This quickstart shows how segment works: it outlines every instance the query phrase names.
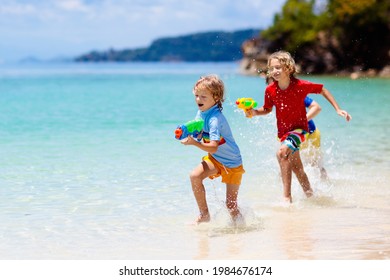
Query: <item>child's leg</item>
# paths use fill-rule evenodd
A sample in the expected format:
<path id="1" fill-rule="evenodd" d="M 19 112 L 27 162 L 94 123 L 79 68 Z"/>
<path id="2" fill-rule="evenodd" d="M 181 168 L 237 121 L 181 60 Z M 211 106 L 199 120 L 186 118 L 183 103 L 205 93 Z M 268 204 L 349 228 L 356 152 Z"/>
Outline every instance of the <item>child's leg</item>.
<path id="1" fill-rule="evenodd" d="M 289 161 L 289 157 L 291 156 L 291 152 L 293 152 L 285 145 L 281 145 L 281 146 L 277 153 L 277 157 L 280 168 L 283 186 L 284 194 L 284 199 L 288 202 L 292 202 L 291 192 L 291 188 L 292 174 L 291 164 Z"/>
<path id="2" fill-rule="evenodd" d="M 321 134 L 319 129 L 316 129 L 313 133 L 309 135 L 307 140 L 303 143 L 302 142 L 301 148 L 306 143 L 310 142 L 309 146 L 308 144 L 310 150 L 309 154 L 311 157 L 311 161 L 309 162 L 313 165 L 311 166 L 316 166 L 319 168 L 322 180 L 327 180 L 328 176 L 326 170 L 323 165 L 323 161 L 321 147 Z"/>
<path id="3" fill-rule="evenodd" d="M 210 161 L 203 161 L 190 173 L 190 179 L 194 195 L 200 212 L 200 214 L 196 222 L 199 223 L 204 222 L 208 222 L 210 219 L 206 197 L 205 189 L 203 184 L 203 180 L 208 177 L 217 173 L 217 169 L 214 166 Z"/>
<path id="4" fill-rule="evenodd" d="M 313 191 L 310 184 L 308 177 L 305 171 L 301 160 L 299 151 L 296 151 L 296 152 L 292 154 L 289 156 L 289 160 L 291 164 L 291 168 L 293 172 L 294 172 L 301 186 L 307 197 L 311 197 L 313 195 Z"/>
<path id="5" fill-rule="evenodd" d="M 320 174 L 321 180 L 328 180 L 328 177 L 327 172 L 323 165 L 323 157 L 322 153 L 321 148 L 318 148 L 318 155 L 317 159 L 316 164 L 320 171 Z"/>
<path id="6" fill-rule="evenodd" d="M 240 185 L 226 184 L 226 205 L 233 220 L 235 220 L 240 216 L 240 212 L 238 208 L 237 198 Z"/>

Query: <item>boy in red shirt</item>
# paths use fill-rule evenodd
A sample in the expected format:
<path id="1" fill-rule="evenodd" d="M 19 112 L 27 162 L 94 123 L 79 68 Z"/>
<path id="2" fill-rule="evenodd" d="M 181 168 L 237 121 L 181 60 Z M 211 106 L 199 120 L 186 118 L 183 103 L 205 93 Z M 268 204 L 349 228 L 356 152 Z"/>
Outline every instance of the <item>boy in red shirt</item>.
<path id="1" fill-rule="evenodd" d="M 305 98 L 309 93 L 322 94 L 335 109 L 337 113 L 349 122 L 352 118 L 348 113 L 340 108 L 332 94 L 320 84 L 316 84 L 311 82 L 298 79 L 294 76 L 297 72 L 295 61 L 288 52 L 280 51 L 270 55 L 267 63 L 269 76 L 274 81 L 266 87 L 263 108 L 247 110 L 245 115 L 248 117 L 260 115 L 266 115 L 272 111 L 274 105 L 276 109 L 278 135 L 281 145 L 277 153 L 277 158 L 280 166 L 282 179 L 284 190 L 284 197 L 287 202 L 292 202 L 291 189 L 292 171 L 295 174 L 307 197 L 312 196 L 313 191 L 302 163 L 299 152 L 300 144 L 305 141 L 308 130 L 308 123 L 304 101 Z"/>

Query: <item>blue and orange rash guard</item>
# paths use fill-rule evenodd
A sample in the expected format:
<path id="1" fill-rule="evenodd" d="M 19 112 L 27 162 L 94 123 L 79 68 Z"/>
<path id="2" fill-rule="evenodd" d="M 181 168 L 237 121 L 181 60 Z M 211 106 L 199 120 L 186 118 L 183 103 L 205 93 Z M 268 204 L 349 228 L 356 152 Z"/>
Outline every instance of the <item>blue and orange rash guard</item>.
<path id="1" fill-rule="evenodd" d="M 204 142 L 207 143 L 211 141 L 218 141 L 219 145 L 217 150 L 218 151 L 211 155 L 219 162 L 227 167 L 232 168 L 242 165 L 242 159 L 239 148 L 234 139 L 229 125 L 225 117 L 222 113 L 217 104 L 212 107 L 205 112 L 198 111 L 197 115 L 195 119 L 200 118 L 204 120 L 203 134 L 202 137 Z"/>

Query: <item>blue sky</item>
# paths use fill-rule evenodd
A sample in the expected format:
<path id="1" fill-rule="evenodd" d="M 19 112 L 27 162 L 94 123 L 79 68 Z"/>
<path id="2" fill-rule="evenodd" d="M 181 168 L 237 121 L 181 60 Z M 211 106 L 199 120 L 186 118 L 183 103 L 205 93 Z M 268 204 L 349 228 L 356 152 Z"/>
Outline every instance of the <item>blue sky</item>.
<path id="1" fill-rule="evenodd" d="M 42 59 L 48 59 L 60 57 L 73 57 L 93 50 L 102 51 L 111 48 L 118 49 L 146 47 L 155 39 L 163 37 L 170 37 L 198 32 L 219 30 L 230 31 L 248 28 L 266 28 L 272 23 L 274 14 L 280 12 L 285 0 L 164 0 L 1 0 L 0 9 L 0 61 L 13 61 L 31 56 Z"/>

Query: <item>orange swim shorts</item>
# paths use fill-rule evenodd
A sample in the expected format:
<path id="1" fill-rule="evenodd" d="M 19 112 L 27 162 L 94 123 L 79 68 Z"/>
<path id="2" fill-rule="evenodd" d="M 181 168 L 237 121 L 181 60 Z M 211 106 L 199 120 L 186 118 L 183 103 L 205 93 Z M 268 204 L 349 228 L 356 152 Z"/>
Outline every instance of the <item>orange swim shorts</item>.
<path id="1" fill-rule="evenodd" d="M 211 180 L 220 176 L 222 177 L 222 183 L 230 184 L 235 185 L 240 185 L 241 183 L 242 176 L 245 172 L 243 165 L 233 168 L 229 168 L 225 166 L 219 162 L 209 154 L 201 159 L 205 160 L 203 161 L 208 161 L 212 163 L 218 171 L 217 173 L 209 177 Z"/>

